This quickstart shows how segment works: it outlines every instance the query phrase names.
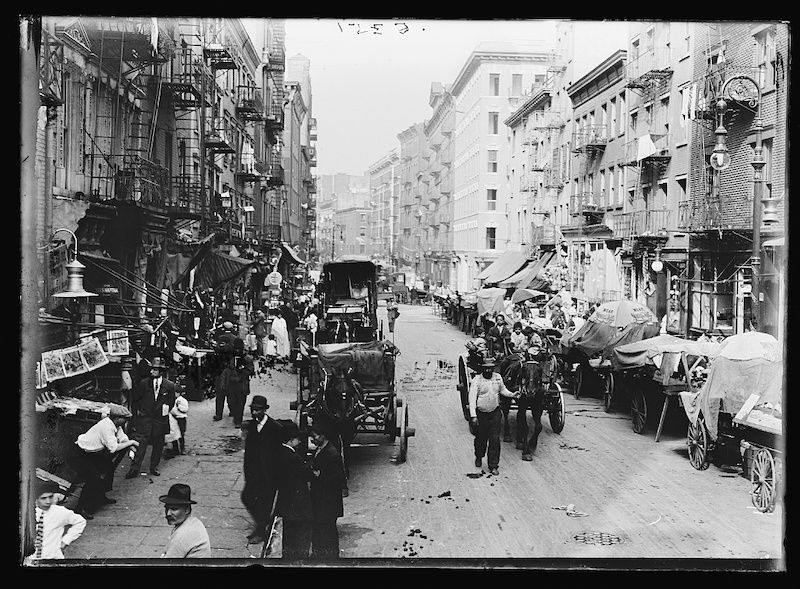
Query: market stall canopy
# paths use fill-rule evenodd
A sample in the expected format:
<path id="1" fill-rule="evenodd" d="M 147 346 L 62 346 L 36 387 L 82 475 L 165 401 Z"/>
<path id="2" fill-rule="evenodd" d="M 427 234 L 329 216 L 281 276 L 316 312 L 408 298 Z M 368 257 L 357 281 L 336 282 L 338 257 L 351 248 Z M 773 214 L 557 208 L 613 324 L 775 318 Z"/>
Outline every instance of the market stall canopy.
<path id="1" fill-rule="evenodd" d="M 784 236 L 779 238 L 771 239 L 763 242 L 762 247 L 785 247 L 785 240 Z"/>
<path id="2" fill-rule="evenodd" d="M 523 288 L 515 291 L 512 296 L 511 301 L 514 304 L 525 301 L 529 299 L 534 298 L 541 296 L 545 296 L 547 294 L 539 290 Z"/>
<path id="3" fill-rule="evenodd" d="M 555 252 L 545 252 L 537 261 L 528 261 L 526 265 L 520 270 L 514 274 L 500 282 L 499 286 L 505 288 L 517 288 L 519 289 L 532 287 L 532 283 L 536 281 L 544 286 L 545 282 L 540 279 L 537 281 L 538 276 L 544 267 L 549 264 L 555 256 Z M 539 286 L 534 288 L 540 288 Z"/>
<path id="4" fill-rule="evenodd" d="M 292 247 L 285 242 L 282 242 L 282 250 L 283 254 L 288 256 L 292 263 L 301 264 L 301 265 L 307 263 L 303 260 L 302 260 Z"/>
<path id="5" fill-rule="evenodd" d="M 698 356 L 715 357 L 719 352 L 721 344 L 716 342 L 703 342 L 684 339 L 668 334 L 661 334 L 654 337 L 616 347 L 611 356 L 612 364 L 615 369 L 622 370 L 643 367 L 655 357 L 665 353 L 674 352 L 684 352 L 690 355 Z"/>
<path id="6" fill-rule="evenodd" d="M 482 272 L 477 275 L 476 279 L 484 281 L 484 284 L 496 284 L 506 279 L 516 273 L 526 265 L 528 261 L 526 253 L 519 251 L 506 251 L 486 268 Z"/>
<path id="7" fill-rule="evenodd" d="M 221 284 L 237 277 L 249 268 L 258 264 L 255 260 L 230 256 L 219 252 L 211 252 L 199 262 L 195 275 L 194 284 L 197 287 L 208 287 L 215 288 Z"/>
<path id="8" fill-rule="evenodd" d="M 699 391 L 695 393 L 682 393 L 681 397 L 687 417 L 695 425 L 701 412 L 711 438 L 717 439 L 717 423 L 720 410 L 735 416 L 751 395 L 758 392 L 760 404 L 769 403 L 773 406 L 781 407 L 784 371 L 779 341 L 768 334 L 757 332 L 747 332 L 729 337 L 722 342 L 717 356 L 712 361 L 708 378 Z"/>
<path id="9" fill-rule="evenodd" d="M 494 312 L 505 313 L 505 305 L 503 299 L 506 291 L 502 288 L 485 288 L 477 291 L 477 305 L 478 313 L 481 314 L 488 312 Z"/>
<path id="10" fill-rule="evenodd" d="M 601 304 L 589 318 L 589 322 L 603 323 L 615 327 L 625 327 L 633 322 L 640 323 L 657 322 L 657 318 L 651 310 L 643 304 L 629 300 L 619 300 L 617 301 L 611 301 Z"/>

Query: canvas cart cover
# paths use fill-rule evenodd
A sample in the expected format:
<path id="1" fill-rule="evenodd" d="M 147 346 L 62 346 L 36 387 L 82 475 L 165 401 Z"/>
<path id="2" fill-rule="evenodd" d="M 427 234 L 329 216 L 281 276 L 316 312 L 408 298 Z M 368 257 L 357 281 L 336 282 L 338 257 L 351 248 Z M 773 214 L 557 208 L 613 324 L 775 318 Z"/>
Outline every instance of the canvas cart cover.
<path id="1" fill-rule="evenodd" d="M 388 390 L 393 380 L 393 369 L 394 355 L 397 349 L 389 340 L 367 342 L 332 344 L 321 344 L 317 347 L 319 367 L 331 373 L 335 371 L 346 371 L 352 367 L 354 372 L 350 376 L 358 381 L 364 388 L 372 390 Z"/>
<path id="2" fill-rule="evenodd" d="M 608 325 L 590 321 L 586 321 L 579 329 L 572 334 L 565 332 L 562 338 L 562 346 L 564 350 L 572 350 L 577 351 L 589 357 L 593 356 L 604 349 L 609 342 L 617 335 L 617 329 Z"/>
<path id="3" fill-rule="evenodd" d="M 692 423 L 696 424 L 700 412 L 702 412 L 707 429 L 712 439 L 717 439 L 717 423 L 720 410 L 734 416 L 752 393 L 760 393 L 759 403 L 780 404 L 782 400 L 783 364 L 780 345 L 774 337 L 757 332 L 747 332 L 730 337 L 721 343 L 718 354 L 712 361 L 708 379 L 697 393 L 680 393 L 687 416 Z"/>
<path id="4" fill-rule="evenodd" d="M 488 312 L 494 312 L 505 313 L 505 306 L 503 298 L 507 289 L 499 288 L 485 288 L 477 291 L 477 305 L 478 313 L 481 314 Z"/>
<path id="5" fill-rule="evenodd" d="M 653 358 L 667 352 L 685 352 L 689 355 L 715 357 L 721 345 L 715 342 L 701 342 L 684 339 L 668 334 L 662 334 L 654 337 L 615 347 L 611 355 L 612 365 L 615 370 L 622 370 L 642 367 L 651 362 Z"/>

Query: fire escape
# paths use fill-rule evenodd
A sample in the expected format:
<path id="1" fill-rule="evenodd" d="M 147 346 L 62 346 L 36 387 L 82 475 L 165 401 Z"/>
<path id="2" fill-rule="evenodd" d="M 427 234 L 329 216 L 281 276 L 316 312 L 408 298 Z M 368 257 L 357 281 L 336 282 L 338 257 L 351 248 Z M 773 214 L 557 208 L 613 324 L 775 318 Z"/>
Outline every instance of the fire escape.
<path id="1" fill-rule="evenodd" d="M 579 166 L 582 176 L 592 171 L 596 166 L 609 141 L 608 130 L 606 125 L 589 124 L 580 126 L 572 135 L 572 152 L 579 157 Z M 570 209 L 572 216 L 583 217 L 583 224 L 587 226 L 601 224 L 605 213 L 604 205 L 591 189 L 590 190 L 576 193 L 571 195 Z"/>
<path id="2" fill-rule="evenodd" d="M 85 124 L 84 159 L 85 173 L 89 181 L 88 192 L 96 199 L 121 201 L 154 208 L 156 212 L 164 209 L 169 192 L 169 170 L 153 157 L 155 128 L 162 97 L 162 69 L 172 57 L 171 27 L 162 19 L 158 19 L 157 34 L 153 34 L 150 19 L 125 17 L 112 19 L 80 19 L 78 25 L 98 59 L 98 75 L 93 82 L 88 104 L 91 114 Z"/>
<path id="3" fill-rule="evenodd" d="M 656 98 L 668 91 L 673 73 L 666 51 L 650 46 L 629 60 L 625 68 L 626 87 L 639 96 L 639 104 L 653 103 L 643 109 L 644 117 L 634 131 L 640 134 L 624 144 L 621 165 L 631 168 L 635 181 L 632 200 L 628 199 L 632 206 L 637 200 L 644 201 L 644 208 L 617 214 L 614 219 L 614 236 L 623 239 L 623 248 L 631 252 L 640 243 L 654 242 L 656 247 L 666 241 L 670 227 L 671 210 L 665 208 L 657 209 L 650 207 L 650 191 L 658 186 L 658 181 L 666 171 L 672 156 L 668 128 L 668 113 Z M 648 182 L 651 188 L 646 188 L 642 185 Z"/>

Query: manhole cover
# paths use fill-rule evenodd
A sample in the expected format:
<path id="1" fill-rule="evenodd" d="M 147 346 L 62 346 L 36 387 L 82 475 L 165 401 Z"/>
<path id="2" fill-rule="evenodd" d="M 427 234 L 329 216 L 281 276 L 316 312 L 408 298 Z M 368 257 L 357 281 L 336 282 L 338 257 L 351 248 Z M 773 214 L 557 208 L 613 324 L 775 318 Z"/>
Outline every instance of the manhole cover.
<path id="1" fill-rule="evenodd" d="M 624 539 L 621 537 L 616 535 L 603 532 L 583 532 L 573 536 L 573 538 L 576 542 L 594 545 L 610 545 L 623 543 Z"/>

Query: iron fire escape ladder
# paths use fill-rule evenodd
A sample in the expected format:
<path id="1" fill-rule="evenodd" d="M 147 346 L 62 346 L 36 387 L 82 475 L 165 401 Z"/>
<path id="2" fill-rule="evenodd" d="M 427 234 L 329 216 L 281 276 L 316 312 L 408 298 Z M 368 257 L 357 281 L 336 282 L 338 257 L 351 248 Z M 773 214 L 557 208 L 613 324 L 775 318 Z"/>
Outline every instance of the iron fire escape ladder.
<path id="1" fill-rule="evenodd" d="M 161 67 L 157 65 L 158 70 L 156 74 L 158 80 L 155 101 L 152 116 L 149 127 L 148 136 L 148 142 L 147 159 L 152 161 L 152 155 L 157 125 L 158 114 L 160 105 L 163 82 L 163 78 L 160 71 Z"/>

